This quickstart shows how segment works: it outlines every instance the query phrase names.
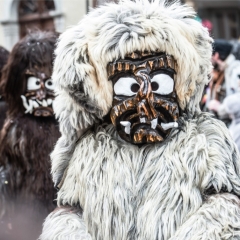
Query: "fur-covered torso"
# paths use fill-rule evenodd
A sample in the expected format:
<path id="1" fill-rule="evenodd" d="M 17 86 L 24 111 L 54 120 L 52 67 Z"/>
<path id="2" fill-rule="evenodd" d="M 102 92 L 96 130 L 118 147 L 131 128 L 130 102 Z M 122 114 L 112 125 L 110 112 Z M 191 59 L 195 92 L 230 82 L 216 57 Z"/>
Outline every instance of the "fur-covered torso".
<path id="1" fill-rule="evenodd" d="M 50 160 L 49 156 L 59 136 L 59 132 L 57 123 L 55 119 L 38 118 L 27 115 L 23 115 L 15 118 L 8 117 L 1 132 L 2 141 L 1 144 L 1 168 L 6 170 L 6 176 L 0 180 L 9 182 L 3 185 L 7 192 L 9 192 L 9 197 L 20 198 L 25 196 L 26 200 L 30 201 L 39 201 L 51 209 L 53 208 L 52 202 L 54 194 L 53 185 L 49 169 L 50 169 Z"/>
<path id="2" fill-rule="evenodd" d="M 1 193 L 0 200 L 2 222 L 16 224 L 13 228 L 14 235 L 16 232 L 16 225 L 21 224 L 14 219 L 23 214 L 22 219 L 29 221 L 29 229 L 24 231 L 31 231 L 31 225 L 35 220 L 44 219 L 48 213 L 54 209 L 55 205 L 53 201 L 56 197 L 56 191 L 54 188 L 50 172 L 51 165 L 49 156 L 59 136 L 58 124 L 54 118 L 37 118 L 30 115 L 21 114 L 21 115 L 12 117 L 8 116 L 1 132 L 0 161 L 0 189 Z M 38 228 L 38 232 L 41 227 L 41 221 Z M 37 237 L 36 233 L 35 231 L 35 237 Z"/>
<path id="3" fill-rule="evenodd" d="M 239 156 L 226 128 L 222 123 L 206 114 L 202 114 L 193 118 L 181 118 L 180 128 L 172 131 L 170 138 L 167 142 L 161 145 L 157 144 L 139 147 L 119 141 L 112 125 L 100 126 L 94 131 L 87 132 L 79 141 L 76 146 L 68 166 L 63 184 L 58 194 L 58 204 L 63 205 L 80 206 L 83 211 L 83 219 L 86 224 L 86 229 L 93 239 L 142 239 L 168 239 L 173 236 L 177 229 L 193 214 L 197 212 L 210 195 L 227 192 L 240 196 L 240 181 Z M 237 226 L 228 226 L 227 232 L 230 228 L 234 229 Z"/>

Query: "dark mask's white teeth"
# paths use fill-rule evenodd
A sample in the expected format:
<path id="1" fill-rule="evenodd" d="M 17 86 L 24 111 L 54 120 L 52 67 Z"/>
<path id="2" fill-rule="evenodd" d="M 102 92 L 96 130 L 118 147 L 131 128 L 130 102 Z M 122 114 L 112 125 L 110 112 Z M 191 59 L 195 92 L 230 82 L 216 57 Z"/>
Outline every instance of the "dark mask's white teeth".
<path id="1" fill-rule="evenodd" d="M 41 104 L 42 106 L 42 102 L 40 100 L 36 99 L 36 100 L 40 106 Z"/>
<path id="2" fill-rule="evenodd" d="M 47 107 L 48 105 L 46 100 L 44 98 L 42 101 L 42 105 L 43 107 Z"/>
<path id="3" fill-rule="evenodd" d="M 36 100 L 39 104 L 40 105 L 44 107 L 47 107 L 48 105 L 46 100 L 44 99 L 41 101 L 37 99 Z"/>
<path id="4" fill-rule="evenodd" d="M 30 99 L 28 104 L 26 97 L 23 95 L 21 95 L 22 101 L 23 101 L 23 105 L 26 110 L 25 113 L 32 113 L 33 109 L 33 101 L 31 100 Z"/>
<path id="5" fill-rule="evenodd" d="M 33 108 L 38 108 L 39 106 L 39 105 L 36 101 L 32 101 Z"/>
<path id="6" fill-rule="evenodd" d="M 30 113 L 30 115 L 33 111 L 33 109 L 35 109 L 41 106 L 46 107 L 51 106 L 53 104 L 54 100 L 50 99 L 45 100 L 44 98 L 42 101 L 35 99 L 37 100 L 28 99 L 28 101 L 24 95 L 21 95 L 22 101 L 23 101 L 23 105 L 26 110 L 25 113 Z"/>
<path id="7" fill-rule="evenodd" d="M 33 111 L 33 107 L 34 109 L 33 104 L 34 101 L 30 99 L 29 102 L 29 112 L 32 113 Z"/>
<path id="8" fill-rule="evenodd" d="M 161 123 L 162 128 L 165 130 L 167 130 L 173 128 L 177 128 L 178 127 L 178 123 L 176 122 L 172 122 L 168 123 Z"/>
<path id="9" fill-rule="evenodd" d="M 124 129 L 126 134 L 130 134 L 130 130 L 131 124 L 129 121 L 121 121 L 120 124 L 125 127 Z"/>
<path id="10" fill-rule="evenodd" d="M 37 99 L 36 98 L 37 103 L 42 106 L 45 107 L 50 106 L 53 102 L 53 100 L 51 99 L 44 100 L 46 99 L 44 99 L 41 101 Z"/>
<path id="11" fill-rule="evenodd" d="M 156 129 L 156 127 L 158 123 L 158 118 L 154 119 L 151 121 L 151 127 L 152 129 Z"/>

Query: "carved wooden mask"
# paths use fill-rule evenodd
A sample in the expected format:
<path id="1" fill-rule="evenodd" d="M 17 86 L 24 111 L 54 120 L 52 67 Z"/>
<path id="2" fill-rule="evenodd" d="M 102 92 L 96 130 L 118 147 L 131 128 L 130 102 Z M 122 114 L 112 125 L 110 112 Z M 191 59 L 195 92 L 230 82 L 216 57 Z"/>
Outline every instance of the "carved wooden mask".
<path id="1" fill-rule="evenodd" d="M 159 142 L 164 141 L 170 133 L 171 129 L 178 126 L 179 109 L 174 88 L 175 60 L 170 56 L 164 53 L 135 52 L 122 59 L 109 63 L 107 67 L 108 77 L 113 83 L 114 92 L 113 101 L 113 106 L 110 113 L 111 120 L 118 132 L 121 138 L 129 142 L 136 144 Z"/>
<path id="2" fill-rule="evenodd" d="M 54 85 L 52 80 L 50 77 L 50 73 L 47 73 L 47 71 L 34 69 L 29 69 L 26 71 L 27 85 L 26 94 L 21 96 L 23 103 L 24 106 L 26 110 L 25 113 L 33 114 L 34 116 L 39 117 L 49 117 L 54 115 L 54 113 L 52 107 L 53 102 L 55 97 L 54 92 Z"/>

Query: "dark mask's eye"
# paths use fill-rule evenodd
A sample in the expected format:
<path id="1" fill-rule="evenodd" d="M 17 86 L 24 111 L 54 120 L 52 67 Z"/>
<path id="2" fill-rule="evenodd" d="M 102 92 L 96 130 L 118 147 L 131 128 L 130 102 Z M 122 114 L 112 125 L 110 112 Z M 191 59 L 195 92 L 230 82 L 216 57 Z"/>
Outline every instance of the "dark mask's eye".
<path id="1" fill-rule="evenodd" d="M 54 86 L 55 87 L 53 82 L 52 79 L 48 79 L 47 81 L 46 79 L 45 86 L 46 88 L 50 90 L 54 90 Z"/>
<path id="2" fill-rule="evenodd" d="M 174 85 L 174 81 L 169 75 L 162 73 L 160 74 L 154 75 L 152 79 L 151 80 L 152 91 L 155 93 L 163 95 L 167 95 L 173 92 Z"/>
<path id="3" fill-rule="evenodd" d="M 41 88 L 40 81 L 41 80 L 33 76 L 29 76 L 31 77 L 28 77 L 27 82 L 27 90 L 36 90 Z"/>
<path id="4" fill-rule="evenodd" d="M 117 95 L 131 96 L 136 95 L 140 87 L 140 86 L 136 80 L 136 79 L 129 77 L 122 77 L 121 79 L 120 77 L 114 85 L 114 93 Z"/>

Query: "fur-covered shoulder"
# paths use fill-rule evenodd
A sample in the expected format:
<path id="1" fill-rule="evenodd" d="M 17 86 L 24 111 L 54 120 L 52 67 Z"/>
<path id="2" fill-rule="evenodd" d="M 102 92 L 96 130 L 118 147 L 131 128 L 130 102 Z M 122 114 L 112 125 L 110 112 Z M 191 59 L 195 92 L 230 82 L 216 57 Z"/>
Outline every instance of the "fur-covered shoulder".
<path id="1" fill-rule="evenodd" d="M 240 196 L 240 155 L 236 145 L 233 140 L 231 135 L 225 124 L 221 121 L 217 119 L 211 117 L 206 113 L 199 116 L 197 123 L 198 127 L 200 133 L 203 133 L 206 138 L 206 149 L 202 148 L 201 152 L 198 153 L 199 155 L 199 159 L 201 159 L 201 154 L 199 153 L 206 151 L 208 155 L 208 159 L 206 167 L 208 169 L 207 173 L 204 177 L 204 181 L 202 183 L 202 189 L 210 189 L 210 184 L 216 192 L 226 191 L 229 192 L 235 192 L 236 195 Z M 196 145 L 200 144 L 197 140 Z M 221 171 L 218 170 L 221 169 Z"/>
<path id="2" fill-rule="evenodd" d="M 197 184 L 203 194 L 209 191 L 213 193 L 216 192 L 218 193 L 222 191 L 233 192 L 239 196 L 240 194 L 240 156 L 235 143 L 230 135 L 229 131 L 223 122 L 215 118 L 209 113 L 201 113 L 185 122 L 185 126 L 183 128 L 183 132 L 177 135 L 178 140 L 176 143 L 184 149 L 181 161 L 187 161 L 189 173 L 193 173 L 192 178 L 196 178 Z M 182 142 L 178 141 L 182 138 Z"/>

